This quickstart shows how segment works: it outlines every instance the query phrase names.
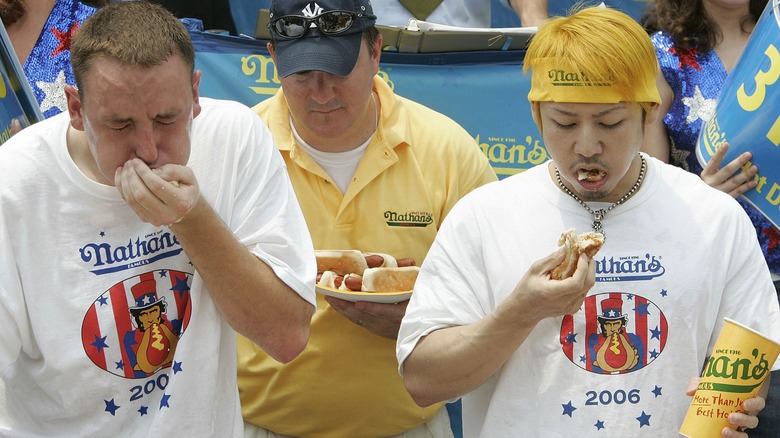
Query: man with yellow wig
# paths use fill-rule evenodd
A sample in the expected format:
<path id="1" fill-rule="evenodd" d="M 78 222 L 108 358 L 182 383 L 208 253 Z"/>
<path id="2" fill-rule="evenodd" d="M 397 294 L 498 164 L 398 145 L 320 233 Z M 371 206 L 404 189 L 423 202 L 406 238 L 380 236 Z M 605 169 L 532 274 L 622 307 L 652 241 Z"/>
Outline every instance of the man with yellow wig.
<path id="1" fill-rule="evenodd" d="M 655 83 L 657 68 L 653 47 L 645 31 L 630 17 L 613 9 L 594 7 L 545 21 L 530 44 L 524 62 L 531 75 L 530 100 L 534 117 L 552 161 L 476 190 L 462 199 L 445 220 L 423 265 L 398 336 L 397 355 L 406 387 L 419 405 L 463 397 L 464 435 L 495 437 L 540 436 L 606 436 L 675 437 L 691 402 L 689 384 L 700 373 L 726 316 L 776 338 L 780 336 L 780 314 L 771 278 L 748 217 L 733 198 L 704 184 L 698 177 L 640 153 L 644 127 L 656 117 L 660 99 Z M 572 277 L 552 280 L 550 272 L 565 260 L 564 248 L 555 249 L 562 232 L 573 228 L 578 232 L 602 232 L 605 242 L 595 257 L 580 256 Z M 722 436 L 745 436 L 744 429 L 755 427 L 765 399 L 757 397 L 743 401 L 743 413 L 731 413 Z M 598 321 L 621 321 L 614 333 L 601 329 Z"/>

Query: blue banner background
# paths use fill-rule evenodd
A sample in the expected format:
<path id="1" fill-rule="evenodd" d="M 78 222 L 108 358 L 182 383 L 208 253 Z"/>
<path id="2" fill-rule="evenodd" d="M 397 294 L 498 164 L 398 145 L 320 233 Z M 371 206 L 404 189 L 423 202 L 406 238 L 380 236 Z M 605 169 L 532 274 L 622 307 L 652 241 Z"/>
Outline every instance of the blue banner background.
<path id="1" fill-rule="evenodd" d="M 522 74 L 522 50 L 435 54 L 412 54 L 383 52 L 379 73 L 399 95 L 415 100 L 449 116 L 462 125 L 475 139 L 489 159 L 500 178 L 517 173 L 545 161 L 547 157 L 539 132 L 531 118 L 530 108 L 526 97 L 530 87 L 529 78 Z M 191 35 L 196 48 L 196 68 L 202 70 L 201 92 L 203 96 L 236 100 L 252 107 L 275 93 L 280 83 L 270 55 L 262 41 L 245 38 L 193 31 Z"/>
<path id="2" fill-rule="evenodd" d="M 0 21 L 0 145 L 11 137 L 11 123 L 14 118 L 18 119 L 23 128 L 43 119 L 40 109 L 16 55 L 4 25 Z"/>

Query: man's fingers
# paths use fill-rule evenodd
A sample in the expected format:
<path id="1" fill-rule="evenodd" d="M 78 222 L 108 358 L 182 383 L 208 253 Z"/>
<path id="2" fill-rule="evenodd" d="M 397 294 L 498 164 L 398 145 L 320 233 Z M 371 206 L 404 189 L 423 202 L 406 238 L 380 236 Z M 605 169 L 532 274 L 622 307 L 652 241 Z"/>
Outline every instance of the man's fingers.
<path id="1" fill-rule="evenodd" d="M 560 247 L 559 249 L 534 263 L 529 270 L 529 271 L 540 275 L 548 273 L 563 262 L 566 256 L 566 252 L 565 247 Z"/>

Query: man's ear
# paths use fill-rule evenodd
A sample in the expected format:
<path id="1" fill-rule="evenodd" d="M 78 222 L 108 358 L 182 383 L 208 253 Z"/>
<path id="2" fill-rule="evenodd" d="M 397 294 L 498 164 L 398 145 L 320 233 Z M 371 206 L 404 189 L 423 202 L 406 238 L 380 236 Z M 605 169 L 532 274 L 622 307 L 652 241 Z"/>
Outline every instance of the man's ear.
<path id="1" fill-rule="evenodd" d="M 65 84 L 64 88 L 67 105 L 67 109 L 70 116 L 71 125 L 75 130 L 84 131 L 84 121 L 82 111 L 83 107 L 80 98 L 79 91 L 74 86 Z"/>
<path id="2" fill-rule="evenodd" d="M 268 50 L 273 62 L 275 70 L 275 78 L 279 78 L 278 67 L 274 45 L 270 41 L 266 43 L 267 50 Z"/>
<path id="3" fill-rule="evenodd" d="M 540 134 L 543 134 L 542 122 L 541 117 L 540 102 L 536 101 L 530 102 L 531 108 L 531 112 L 532 118 L 539 130 Z"/>
<path id="4" fill-rule="evenodd" d="M 655 122 L 659 115 L 660 104 L 656 103 L 651 103 L 646 115 L 645 120 L 645 125 L 649 125 Z"/>
<path id="5" fill-rule="evenodd" d="M 273 45 L 269 40 L 266 45 L 267 49 L 269 52 L 271 56 L 275 64 L 276 62 L 276 57 L 275 50 Z"/>
<path id="6" fill-rule="evenodd" d="M 193 103 L 193 119 L 199 115 L 201 111 L 201 106 L 199 102 L 199 88 L 200 82 L 202 75 L 202 71 L 198 70 L 193 71 L 192 81 Z"/>
<path id="7" fill-rule="evenodd" d="M 378 36 L 376 43 L 375 41 L 374 49 L 372 53 L 373 62 L 375 67 L 375 74 L 378 73 L 381 57 L 383 45 L 383 38 L 380 32 Z"/>

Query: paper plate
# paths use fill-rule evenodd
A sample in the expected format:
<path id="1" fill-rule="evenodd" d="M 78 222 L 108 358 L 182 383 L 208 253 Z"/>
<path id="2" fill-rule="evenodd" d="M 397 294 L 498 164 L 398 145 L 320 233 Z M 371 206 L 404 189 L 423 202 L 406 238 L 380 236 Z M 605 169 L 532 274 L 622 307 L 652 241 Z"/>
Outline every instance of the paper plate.
<path id="1" fill-rule="evenodd" d="M 360 301 L 379 303 L 395 303 L 407 300 L 411 297 L 413 291 L 395 292 L 369 292 L 345 291 L 317 285 L 316 287 L 316 291 L 321 294 L 353 302 Z"/>

